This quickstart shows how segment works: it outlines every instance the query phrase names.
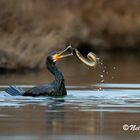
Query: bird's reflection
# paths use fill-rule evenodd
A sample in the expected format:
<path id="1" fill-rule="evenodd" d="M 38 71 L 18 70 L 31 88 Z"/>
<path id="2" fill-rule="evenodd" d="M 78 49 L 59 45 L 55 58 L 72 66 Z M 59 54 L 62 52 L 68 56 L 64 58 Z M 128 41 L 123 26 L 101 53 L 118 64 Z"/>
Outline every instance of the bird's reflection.
<path id="1" fill-rule="evenodd" d="M 65 111 L 64 107 L 65 108 L 64 104 L 65 100 L 63 99 L 58 99 L 56 98 L 52 100 L 54 101 L 52 102 L 49 104 L 48 104 L 46 112 L 46 125 L 47 133 L 49 133 L 49 134 L 54 132 L 55 130 L 59 131 L 56 129 L 59 129 L 60 132 L 63 128 L 62 128 L 64 125 L 64 118 L 65 114 L 64 109 Z"/>

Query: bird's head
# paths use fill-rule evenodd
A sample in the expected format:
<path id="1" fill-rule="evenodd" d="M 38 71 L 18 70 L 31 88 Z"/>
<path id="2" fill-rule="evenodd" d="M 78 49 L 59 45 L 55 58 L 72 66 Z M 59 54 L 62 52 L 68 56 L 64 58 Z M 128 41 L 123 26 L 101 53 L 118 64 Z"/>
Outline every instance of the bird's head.
<path id="1" fill-rule="evenodd" d="M 63 58 L 63 54 L 62 56 L 59 52 L 53 52 L 51 55 L 51 57 L 54 63 L 55 62 L 56 62 L 62 59 Z"/>
<path id="2" fill-rule="evenodd" d="M 63 58 L 70 56 L 74 55 L 73 54 L 73 50 L 71 49 L 74 49 L 70 46 L 69 45 L 66 49 L 56 52 L 52 52 L 51 55 L 50 55 L 54 63 L 55 62 L 56 62 L 62 59 Z"/>

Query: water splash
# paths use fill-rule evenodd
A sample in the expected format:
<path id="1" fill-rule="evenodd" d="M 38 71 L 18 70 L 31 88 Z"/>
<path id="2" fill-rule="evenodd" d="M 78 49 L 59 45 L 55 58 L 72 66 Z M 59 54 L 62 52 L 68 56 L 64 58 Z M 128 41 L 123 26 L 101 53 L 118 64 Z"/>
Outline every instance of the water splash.
<path id="1" fill-rule="evenodd" d="M 98 63 L 100 67 L 101 70 L 99 75 L 100 81 L 100 83 L 104 83 L 105 81 L 105 77 L 107 73 L 108 73 L 106 69 L 108 68 L 104 65 L 102 58 L 101 60 L 101 57 L 98 61 Z M 98 90 L 101 91 L 105 90 L 104 89 L 100 87 Z"/>
<path id="2" fill-rule="evenodd" d="M 107 70 L 107 66 L 106 66 L 101 58 L 99 58 L 98 61 L 99 66 L 100 70 L 99 79 L 100 77 L 100 83 L 105 83 L 106 81 L 106 77 L 109 77 L 111 79 L 115 79 L 114 75 L 109 75 L 109 71 Z M 115 72 L 116 68 L 116 66 L 111 66 L 111 70 Z M 101 90 L 103 89 L 98 89 Z"/>

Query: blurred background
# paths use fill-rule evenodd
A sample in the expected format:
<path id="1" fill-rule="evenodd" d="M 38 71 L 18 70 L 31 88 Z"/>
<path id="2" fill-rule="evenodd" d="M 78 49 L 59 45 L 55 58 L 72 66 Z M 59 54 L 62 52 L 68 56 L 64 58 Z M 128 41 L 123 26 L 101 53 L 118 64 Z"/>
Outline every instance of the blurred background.
<path id="1" fill-rule="evenodd" d="M 140 83 L 140 67 L 139 63 L 140 57 L 140 0 L 73 0 L 29 0 L 27 1 L 23 0 L 0 0 L 0 80 L 0 84 L 35 84 L 48 82 L 52 77 L 45 70 L 45 60 L 47 55 L 52 51 L 65 48 L 69 44 L 78 49 L 84 55 L 91 51 L 92 51 L 101 59 L 96 69 L 89 68 L 83 64 L 75 57 L 68 58 L 60 62 L 58 65 L 65 75 L 68 85 L 82 84 L 84 85 L 88 83 L 92 84 L 100 82 L 135 83 Z"/>
<path id="2" fill-rule="evenodd" d="M 27 88 L 33 85 L 50 83 L 54 78 L 46 68 L 45 61 L 50 52 L 65 48 L 69 44 L 76 48 L 85 56 L 92 51 L 99 59 L 96 68 L 92 68 L 85 65 L 75 56 L 68 57 L 62 60 L 57 63 L 58 68 L 63 72 L 68 92 L 68 96 L 64 98 L 46 98 L 41 97 L 37 98 L 9 97 L 2 95 L 0 90 L 0 140 L 31 139 L 45 139 L 53 135 L 55 139 L 95 139 L 101 137 L 106 140 L 121 139 L 121 136 L 126 136 L 130 139 L 139 139 L 139 131 L 123 131 L 122 127 L 124 124 L 133 125 L 139 127 L 140 94 L 140 0 L 0 0 L 0 89 L 3 90 L 9 85 L 22 85 Z M 107 86 L 98 86 L 102 84 Z M 75 91 L 71 89 L 75 87 Z M 3 138 L 1 136 L 9 136 Z"/>

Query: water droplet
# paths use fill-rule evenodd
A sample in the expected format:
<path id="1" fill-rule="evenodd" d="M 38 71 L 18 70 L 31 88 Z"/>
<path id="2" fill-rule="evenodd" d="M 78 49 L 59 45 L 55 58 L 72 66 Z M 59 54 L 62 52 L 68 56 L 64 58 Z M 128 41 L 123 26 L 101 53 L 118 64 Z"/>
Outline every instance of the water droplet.
<path id="1" fill-rule="evenodd" d="M 99 91 L 104 91 L 104 89 L 100 87 L 98 90 Z"/>
<path id="2" fill-rule="evenodd" d="M 101 88 L 99 88 L 99 91 L 103 89 Z"/>
<path id="3" fill-rule="evenodd" d="M 102 84 L 104 81 L 105 80 L 101 80 Z"/>
<path id="4" fill-rule="evenodd" d="M 105 70 L 102 71 L 105 72 Z"/>
<path id="5" fill-rule="evenodd" d="M 116 67 L 113 67 L 113 69 L 116 69 Z"/>
<path id="6" fill-rule="evenodd" d="M 103 75 L 100 75 L 100 77 L 103 77 Z"/>

